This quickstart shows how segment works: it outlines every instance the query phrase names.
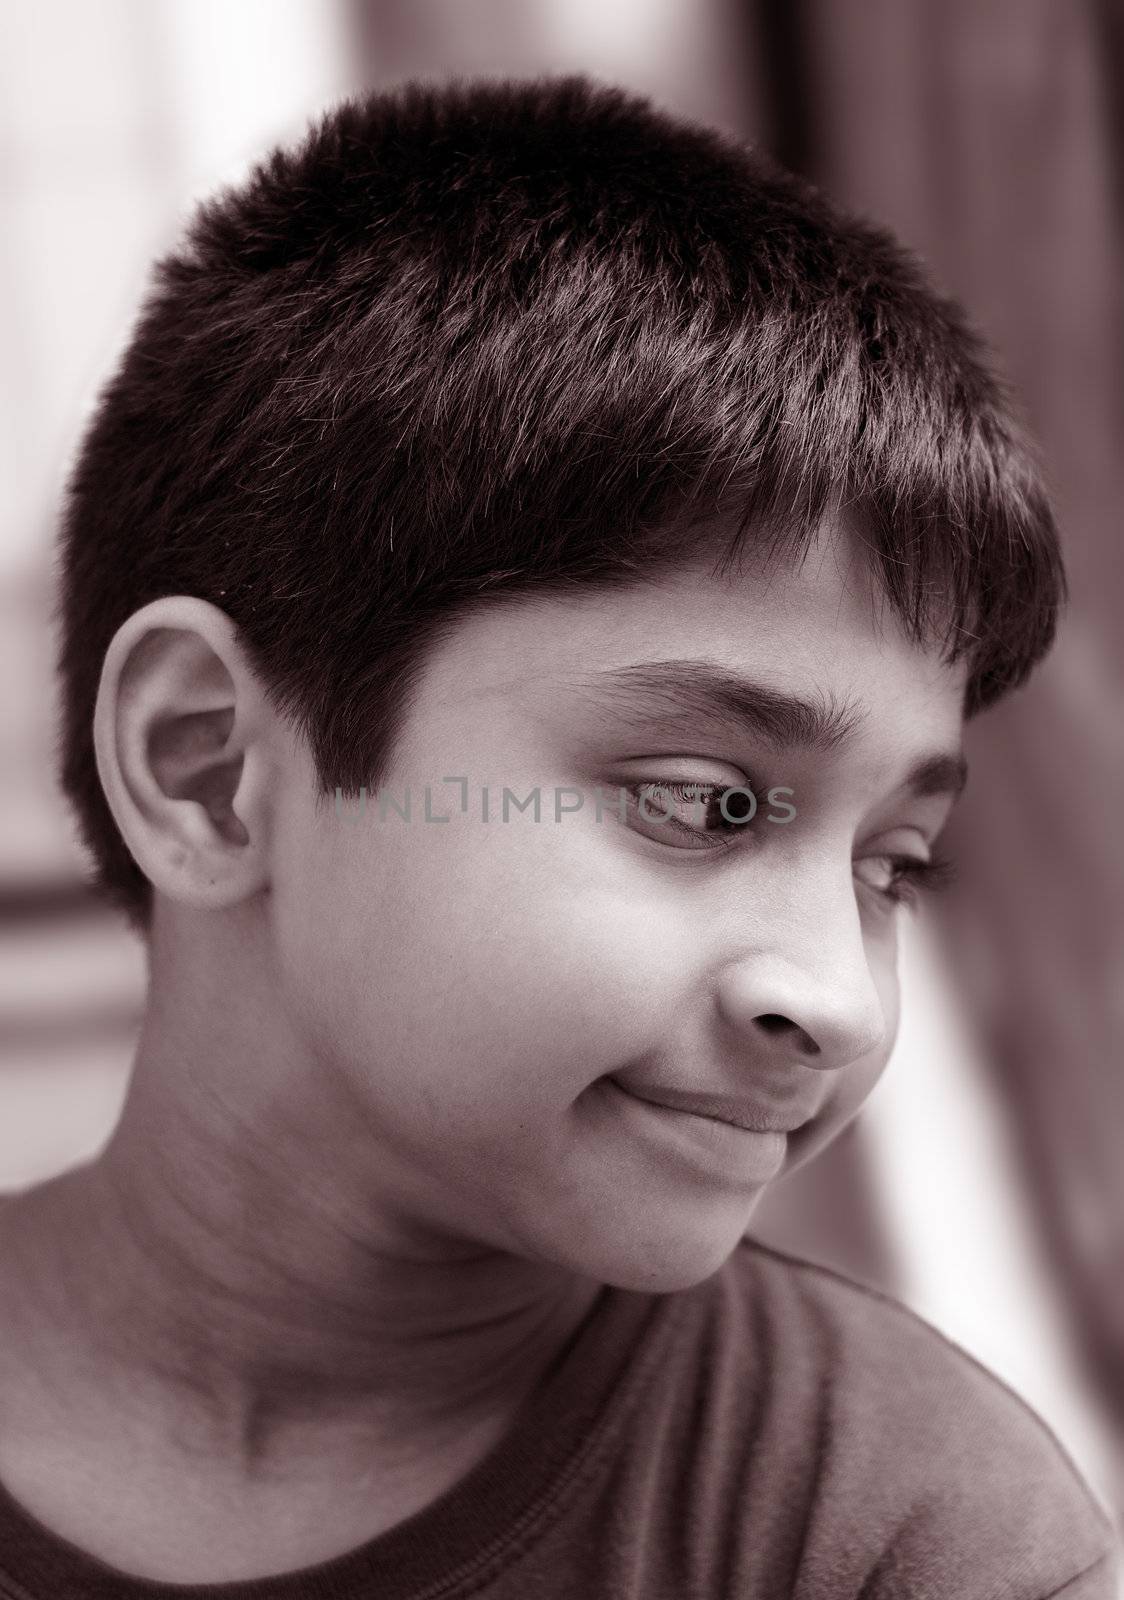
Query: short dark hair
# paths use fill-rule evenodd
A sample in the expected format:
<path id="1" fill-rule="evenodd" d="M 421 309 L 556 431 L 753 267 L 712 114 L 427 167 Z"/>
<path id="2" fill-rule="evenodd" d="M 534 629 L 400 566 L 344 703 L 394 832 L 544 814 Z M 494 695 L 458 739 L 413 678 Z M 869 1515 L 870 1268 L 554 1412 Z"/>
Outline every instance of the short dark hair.
<path id="1" fill-rule="evenodd" d="M 978 336 L 891 235 L 847 214 L 757 152 L 662 113 L 634 94 L 568 77 L 417 85 L 338 105 L 294 149 L 273 151 L 244 183 L 201 206 L 180 247 L 163 260 L 119 370 L 105 390 L 70 479 L 60 547 L 61 780 L 96 862 L 97 885 L 142 930 L 150 924 L 151 888 L 125 846 L 99 784 L 91 730 L 100 670 L 113 633 L 132 612 L 162 594 L 200 595 L 229 614 L 275 708 L 307 739 L 324 794 L 379 782 L 428 650 L 465 611 L 520 592 L 645 581 L 700 553 L 701 520 L 734 510 L 728 560 L 746 535 L 794 555 L 827 510 L 846 506 L 860 522 L 885 593 L 913 636 L 968 662 L 967 716 L 1020 684 L 1051 643 L 1066 585 L 1053 519 L 1035 456 Z"/>

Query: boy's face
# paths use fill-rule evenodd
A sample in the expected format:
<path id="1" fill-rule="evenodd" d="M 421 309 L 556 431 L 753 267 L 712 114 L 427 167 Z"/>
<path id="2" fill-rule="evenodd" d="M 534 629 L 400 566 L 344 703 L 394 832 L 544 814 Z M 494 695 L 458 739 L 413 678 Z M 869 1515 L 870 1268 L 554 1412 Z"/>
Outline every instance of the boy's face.
<path id="1" fill-rule="evenodd" d="M 358 1108 L 357 1145 L 372 1199 L 416 1238 L 496 1248 L 624 1285 L 665 1292 L 708 1277 L 742 1236 L 763 1185 L 826 1143 L 855 1112 L 884 1067 L 898 1027 L 897 908 L 886 896 L 898 858 L 926 859 L 955 799 L 946 781 L 959 755 L 964 674 L 906 640 L 850 535 L 823 534 L 801 568 L 712 576 L 710 559 L 629 591 L 507 601 L 466 621 L 430 657 L 383 790 L 410 819 L 372 797 L 314 809 L 311 765 L 280 814 L 270 900 L 286 1022 L 316 1074 L 342 1074 Z M 754 1129 L 650 1103 L 672 1093 L 715 1095 Z M 690 661 L 747 680 L 773 696 L 758 706 L 747 688 L 739 708 L 715 692 L 703 668 L 652 667 Z M 713 786 L 706 805 L 657 787 L 642 814 L 635 784 Z M 908 777 L 933 757 L 947 758 L 920 788 L 912 793 Z M 759 805 L 751 821 L 745 797 L 717 803 L 726 788 L 751 788 Z M 808 708 L 833 720 L 834 739 L 818 738 Z M 782 698 L 806 703 L 788 728 Z"/>

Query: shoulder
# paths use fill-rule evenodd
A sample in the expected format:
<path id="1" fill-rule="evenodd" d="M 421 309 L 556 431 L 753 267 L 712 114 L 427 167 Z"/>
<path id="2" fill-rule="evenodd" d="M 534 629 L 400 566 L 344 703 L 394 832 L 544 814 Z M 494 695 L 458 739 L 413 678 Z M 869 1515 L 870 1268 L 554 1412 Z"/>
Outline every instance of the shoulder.
<path id="1" fill-rule="evenodd" d="M 948 1444 L 954 1436 L 977 1443 L 994 1439 L 999 1446 L 1016 1446 L 1071 1480 L 1085 1493 L 1081 1477 L 1049 1427 L 1013 1390 L 974 1357 L 892 1296 L 857 1283 L 843 1274 L 744 1239 L 732 1258 L 734 1293 L 744 1297 L 758 1319 L 800 1360 L 839 1391 L 835 1403 L 857 1417 L 868 1416 L 896 1437 L 906 1425 L 915 1439 L 919 1425 L 937 1433 L 933 1408 L 940 1406 L 939 1437 Z"/>
<path id="2" fill-rule="evenodd" d="M 1012 1595 L 1048 1593 L 1047 1580 L 1058 1586 L 1112 1551 L 1112 1527 L 1057 1438 L 1028 1405 L 975 1359 L 893 1298 L 862 1286 L 832 1270 L 799 1260 L 746 1239 L 734 1251 L 723 1290 L 731 1316 L 745 1318 L 750 1343 L 767 1364 L 772 1402 L 805 1435 L 814 1425 L 821 1447 L 820 1496 L 838 1516 L 881 1530 L 886 1550 L 911 1563 L 940 1562 L 942 1593 L 956 1593 L 956 1572 L 962 1564 L 963 1594 L 979 1592 L 968 1580 L 980 1562 L 1002 1552 Z"/>

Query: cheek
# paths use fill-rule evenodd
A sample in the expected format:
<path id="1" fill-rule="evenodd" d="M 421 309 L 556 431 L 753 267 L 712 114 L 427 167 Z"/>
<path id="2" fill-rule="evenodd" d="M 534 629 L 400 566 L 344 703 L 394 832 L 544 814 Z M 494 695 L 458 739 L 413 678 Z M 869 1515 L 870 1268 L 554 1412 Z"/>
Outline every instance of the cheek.
<path id="1" fill-rule="evenodd" d="M 279 907 L 287 988 L 299 997 L 300 1024 L 318 1055 L 326 1054 L 381 1112 L 403 1127 L 424 1117 L 432 1132 L 459 1142 L 567 1109 L 591 1083 L 649 1049 L 671 1027 L 688 969 L 684 953 L 654 928 L 650 907 L 593 871 L 575 830 L 545 822 L 493 828 L 474 819 L 439 827 L 390 820 L 359 824 L 305 874 L 287 909 Z"/>

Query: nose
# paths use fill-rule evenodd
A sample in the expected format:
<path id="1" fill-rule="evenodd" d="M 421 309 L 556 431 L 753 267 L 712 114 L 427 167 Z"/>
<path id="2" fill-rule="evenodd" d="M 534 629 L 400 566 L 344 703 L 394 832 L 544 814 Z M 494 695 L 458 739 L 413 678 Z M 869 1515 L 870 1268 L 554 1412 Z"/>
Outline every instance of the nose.
<path id="1" fill-rule="evenodd" d="M 747 951 L 723 966 L 716 991 L 717 1006 L 724 1023 L 739 1034 L 741 1049 L 749 1048 L 758 1059 L 772 1060 L 783 1066 L 796 1061 L 818 1070 L 838 1070 L 887 1044 L 890 1023 L 872 972 L 857 918 L 830 933 L 822 926 L 806 940 Z"/>

